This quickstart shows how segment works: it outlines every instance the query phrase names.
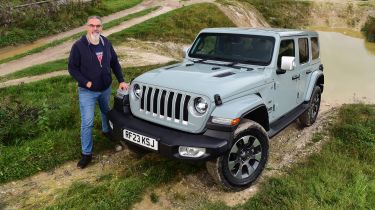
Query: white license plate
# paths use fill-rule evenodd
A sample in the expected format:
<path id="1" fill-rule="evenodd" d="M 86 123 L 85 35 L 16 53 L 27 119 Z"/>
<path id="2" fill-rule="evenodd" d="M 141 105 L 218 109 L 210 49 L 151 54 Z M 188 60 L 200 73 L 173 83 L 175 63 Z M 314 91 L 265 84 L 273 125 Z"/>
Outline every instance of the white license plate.
<path id="1" fill-rule="evenodd" d="M 154 150 L 158 150 L 158 141 L 155 139 L 136 133 L 135 132 L 124 129 L 123 132 L 123 137 L 124 139 L 129 141 L 140 145 Z"/>

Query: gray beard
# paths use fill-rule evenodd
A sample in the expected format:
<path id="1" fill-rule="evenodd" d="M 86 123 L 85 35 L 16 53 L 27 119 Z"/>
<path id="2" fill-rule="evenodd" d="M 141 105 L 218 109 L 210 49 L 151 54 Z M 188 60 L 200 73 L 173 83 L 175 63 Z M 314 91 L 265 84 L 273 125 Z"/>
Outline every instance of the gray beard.
<path id="1" fill-rule="evenodd" d="M 97 42 L 99 42 L 100 37 L 100 33 L 92 33 L 90 34 L 92 41 Z"/>

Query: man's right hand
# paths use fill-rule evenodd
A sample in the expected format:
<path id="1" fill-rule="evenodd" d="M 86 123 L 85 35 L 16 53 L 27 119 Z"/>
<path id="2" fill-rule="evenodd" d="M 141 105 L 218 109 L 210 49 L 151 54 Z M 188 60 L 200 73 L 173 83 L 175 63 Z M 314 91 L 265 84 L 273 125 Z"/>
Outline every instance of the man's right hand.
<path id="1" fill-rule="evenodd" d="M 92 86 L 92 82 L 90 81 L 86 83 L 86 87 L 89 88 L 93 87 Z"/>

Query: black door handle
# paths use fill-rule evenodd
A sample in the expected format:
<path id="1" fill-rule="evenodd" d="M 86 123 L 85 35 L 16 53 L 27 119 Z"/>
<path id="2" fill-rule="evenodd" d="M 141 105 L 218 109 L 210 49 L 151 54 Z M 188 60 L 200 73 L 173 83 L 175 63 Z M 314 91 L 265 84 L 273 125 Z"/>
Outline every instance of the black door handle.
<path id="1" fill-rule="evenodd" d="M 298 75 L 294 75 L 292 78 L 292 80 L 295 80 L 300 78 L 300 77 L 299 73 Z"/>

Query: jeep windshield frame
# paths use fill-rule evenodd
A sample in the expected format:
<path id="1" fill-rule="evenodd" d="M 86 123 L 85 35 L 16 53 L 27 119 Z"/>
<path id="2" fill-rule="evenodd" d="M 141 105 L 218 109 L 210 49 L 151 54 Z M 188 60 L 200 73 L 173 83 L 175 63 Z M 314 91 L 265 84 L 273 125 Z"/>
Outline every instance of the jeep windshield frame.
<path id="1" fill-rule="evenodd" d="M 275 44 L 275 38 L 271 36 L 226 33 L 201 33 L 196 39 L 188 53 L 188 57 L 206 60 L 214 60 L 235 63 L 249 64 L 252 65 L 268 66 L 272 61 Z"/>

